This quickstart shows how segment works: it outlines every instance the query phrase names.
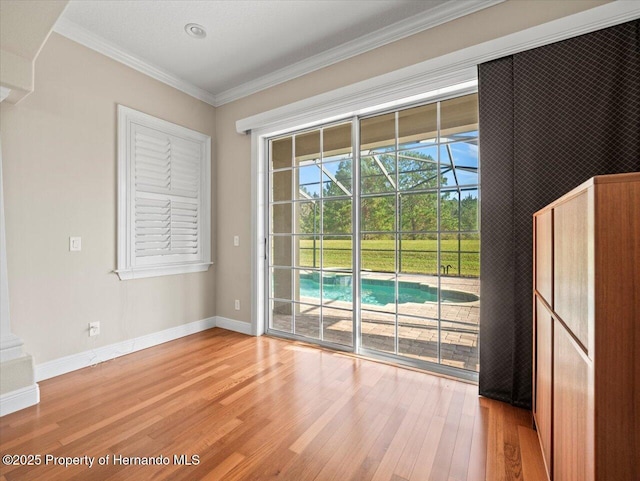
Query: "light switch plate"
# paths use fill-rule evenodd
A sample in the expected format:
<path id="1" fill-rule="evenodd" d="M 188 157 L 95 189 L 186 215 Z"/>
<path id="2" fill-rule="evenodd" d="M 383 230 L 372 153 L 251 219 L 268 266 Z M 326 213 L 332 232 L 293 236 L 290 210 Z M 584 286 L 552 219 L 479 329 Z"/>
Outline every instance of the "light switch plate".
<path id="1" fill-rule="evenodd" d="M 81 237 L 69 237 L 69 251 L 81 251 L 82 246 L 81 241 Z"/>

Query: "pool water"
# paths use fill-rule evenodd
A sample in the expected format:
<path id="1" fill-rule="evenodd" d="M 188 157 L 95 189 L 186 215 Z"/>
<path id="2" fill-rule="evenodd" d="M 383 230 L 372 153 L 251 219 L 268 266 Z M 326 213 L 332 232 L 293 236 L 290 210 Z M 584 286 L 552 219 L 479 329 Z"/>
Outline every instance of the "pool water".
<path id="1" fill-rule="evenodd" d="M 362 303 L 377 306 L 382 306 L 395 303 L 395 286 L 393 281 L 377 281 L 371 284 L 364 280 L 361 291 L 362 299 Z M 335 281 L 335 278 L 326 279 L 323 287 L 324 291 L 324 299 L 352 302 L 352 288 L 349 277 L 344 277 L 341 279 L 344 284 L 330 282 Z M 414 303 L 437 302 L 437 295 L 435 289 L 424 290 L 419 288 L 406 286 L 401 284 L 399 287 L 399 303 Z M 320 298 L 320 284 L 315 279 L 300 277 L 300 295 L 304 297 Z"/>

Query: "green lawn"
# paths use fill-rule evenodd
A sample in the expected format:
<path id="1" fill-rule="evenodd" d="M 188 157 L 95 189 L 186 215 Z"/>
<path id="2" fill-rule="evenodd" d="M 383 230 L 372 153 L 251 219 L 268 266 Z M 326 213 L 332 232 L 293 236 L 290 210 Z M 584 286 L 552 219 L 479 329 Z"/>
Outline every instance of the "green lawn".
<path id="1" fill-rule="evenodd" d="M 479 277 L 479 239 L 462 240 L 460 244 L 460 255 L 458 251 L 458 240 L 442 240 L 441 265 L 450 266 L 449 275 L 460 275 L 466 277 Z M 400 254 L 401 272 L 409 273 L 434 274 L 438 273 L 437 258 L 437 240 L 421 239 L 423 240 L 403 240 Z M 362 269 L 383 272 L 395 272 L 395 242 L 391 240 L 363 240 L 361 244 L 362 252 Z M 324 240 L 323 264 L 325 268 L 336 267 L 351 268 L 352 264 L 351 242 L 347 240 Z M 300 240 L 300 267 L 313 267 L 313 240 Z M 319 240 L 316 245 L 316 260 L 315 267 L 320 267 L 320 246 Z M 460 273 L 458 273 L 458 260 L 460 260 Z"/>

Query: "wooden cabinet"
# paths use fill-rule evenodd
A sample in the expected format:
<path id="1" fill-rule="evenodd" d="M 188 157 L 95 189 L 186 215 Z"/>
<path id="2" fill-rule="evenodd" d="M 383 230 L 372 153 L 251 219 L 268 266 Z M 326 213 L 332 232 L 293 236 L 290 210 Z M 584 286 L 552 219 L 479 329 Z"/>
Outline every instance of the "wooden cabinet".
<path id="1" fill-rule="evenodd" d="M 534 417 L 549 479 L 556 481 L 640 481 L 640 173 L 596 176 L 538 212 L 534 216 Z"/>

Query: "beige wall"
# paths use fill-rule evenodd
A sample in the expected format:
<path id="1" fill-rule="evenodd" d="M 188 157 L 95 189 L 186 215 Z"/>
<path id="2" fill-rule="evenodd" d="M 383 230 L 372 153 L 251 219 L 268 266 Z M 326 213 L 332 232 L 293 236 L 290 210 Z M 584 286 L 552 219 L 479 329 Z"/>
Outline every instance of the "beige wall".
<path id="1" fill-rule="evenodd" d="M 11 320 L 14 333 L 25 341 L 25 350 L 34 355 L 36 364 L 215 315 L 215 265 L 209 272 L 126 281 L 120 281 L 112 271 L 116 266 L 116 105 L 121 104 L 210 135 L 215 142 L 215 108 L 56 34 L 52 34 L 36 61 L 35 91 L 18 105 L 0 104 L 0 128 L 2 139 Z M 82 236 L 82 252 L 68 252 L 68 236 Z M 100 321 L 102 331 L 99 337 L 88 338 L 89 321 Z"/>
<path id="2" fill-rule="evenodd" d="M 609 1 L 592 1 L 511 0 L 360 55 L 223 106 L 216 109 L 216 123 L 217 139 L 215 152 L 218 174 L 216 199 L 218 236 L 216 244 L 218 281 L 216 285 L 217 315 L 250 322 L 251 280 L 251 254 L 250 247 L 251 223 L 251 152 L 250 137 L 235 133 L 235 122 L 240 119 L 296 101 L 360 81 L 533 26 L 603 4 Z M 240 235 L 242 241 L 240 247 L 233 247 L 233 235 Z M 233 299 L 241 299 L 241 312 L 234 311 Z"/>

